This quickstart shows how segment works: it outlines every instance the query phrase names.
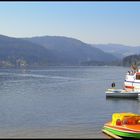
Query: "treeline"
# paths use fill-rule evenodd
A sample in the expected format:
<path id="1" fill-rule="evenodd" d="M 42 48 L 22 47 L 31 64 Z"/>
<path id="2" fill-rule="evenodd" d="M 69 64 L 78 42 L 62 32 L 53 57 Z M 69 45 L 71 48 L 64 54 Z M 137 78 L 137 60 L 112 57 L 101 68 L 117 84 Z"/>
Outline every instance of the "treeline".
<path id="1" fill-rule="evenodd" d="M 131 55 L 124 58 L 123 57 L 122 64 L 124 66 L 129 66 L 135 63 L 138 65 L 140 65 L 140 54 L 138 55 Z"/>
<path id="2" fill-rule="evenodd" d="M 41 37 L 23 38 L 16 38 L 0 35 L 0 67 L 17 67 L 15 68 L 24 67 L 38 67 L 51 65 L 68 66 L 74 65 L 75 66 L 102 66 L 106 65 L 111 66 L 130 66 L 131 64 L 136 62 L 139 66 L 140 62 L 140 55 L 133 55 L 125 57 L 122 59 L 118 59 L 117 57 L 110 53 L 105 52 L 95 47 L 73 38 L 62 37 L 58 36 L 45 36 Z"/>

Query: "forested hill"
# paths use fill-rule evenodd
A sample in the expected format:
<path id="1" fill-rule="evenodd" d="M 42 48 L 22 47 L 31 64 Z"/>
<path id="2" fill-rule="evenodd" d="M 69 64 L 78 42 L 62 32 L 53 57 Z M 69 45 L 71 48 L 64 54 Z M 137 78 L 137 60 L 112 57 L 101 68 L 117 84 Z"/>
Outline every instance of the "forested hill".
<path id="1" fill-rule="evenodd" d="M 139 66 L 140 66 L 140 54 L 138 55 L 131 55 L 123 58 L 123 66 L 130 66 L 135 63 Z"/>
<path id="2" fill-rule="evenodd" d="M 105 53 L 105 52 L 97 48 L 93 47 L 92 46 L 81 41 L 73 38 L 71 38 L 60 36 L 41 36 L 43 37 L 38 37 L 26 38 L 26 40 L 30 41 L 37 44 L 44 46 L 45 48 L 53 53 L 55 57 L 53 57 L 50 59 L 54 61 L 53 62 L 61 63 L 66 64 L 77 64 L 79 65 L 83 63 L 84 62 L 96 61 L 96 65 L 99 62 L 109 62 L 117 60 L 117 58 L 113 55 L 109 53 Z"/>
<path id="3" fill-rule="evenodd" d="M 26 41 L 22 39 L 10 37 L 5 36 L 1 35 L 0 36 L 0 65 L 4 64 L 10 66 L 15 66 L 17 62 L 18 61 L 23 60 L 28 63 L 28 65 L 44 64 L 47 63 L 47 53 L 46 49 L 42 46 L 28 41 Z"/>
<path id="4" fill-rule="evenodd" d="M 31 37 L 33 38 L 19 38 L 11 37 L 0 35 L 0 66 L 10 67 L 14 67 L 18 65 L 21 61 L 23 65 L 34 66 L 38 66 L 59 65 L 82 65 L 89 62 L 93 61 L 95 65 L 99 63 L 104 65 L 104 64 L 109 62 L 116 61 L 116 57 L 108 53 L 106 53 L 101 50 L 83 42 L 79 40 L 72 38 L 63 37 L 55 36 Z"/>

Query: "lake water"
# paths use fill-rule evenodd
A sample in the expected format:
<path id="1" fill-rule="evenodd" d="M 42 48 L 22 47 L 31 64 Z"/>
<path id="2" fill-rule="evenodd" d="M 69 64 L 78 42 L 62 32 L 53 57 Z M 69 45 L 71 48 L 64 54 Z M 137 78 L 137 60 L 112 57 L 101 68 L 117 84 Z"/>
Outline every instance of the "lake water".
<path id="1" fill-rule="evenodd" d="M 112 66 L 113 67 L 103 66 L 94 66 L 92 67 L 49 67 L 42 69 L 29 69 L 25 70 L 9 69 L 1 69 L 0 72 L 0 137 L 19 137 L 17 136 L 26 137 L 41 137 L 42 135 L 45 137 L 93 137 L 100 137 L 105 138 L 106 136 L 102 134 L 101 130 L 104 124 L 111 119 L 112 113 L 117 112 L 127 112 L 140 113 L 140 100 L 136 99 L 131 100 L 123 99 L 106 99 L 105 92 L 107 88 L 111 87 L 111 84 L 114 80 L 117 88 L 122 88 L 126 72 L 130 69 L 129 68 Z"/>

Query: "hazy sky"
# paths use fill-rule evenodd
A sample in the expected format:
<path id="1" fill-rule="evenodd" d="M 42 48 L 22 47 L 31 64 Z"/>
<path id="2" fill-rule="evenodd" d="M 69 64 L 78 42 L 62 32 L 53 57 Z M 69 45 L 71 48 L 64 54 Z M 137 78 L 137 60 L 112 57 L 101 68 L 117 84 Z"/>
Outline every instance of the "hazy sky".
<path id="1" fill-rule="evenodd" d="M 101 44 L 112 43 L 116 43 L 135 46 L 140 45 L 140 2 L 91 2 L 72 2 L 68 1 L 62 2 L 63 1 L 57 2 L 50 2 L 45 1 L 39 2 L 35 1 L 25 2 L 18 2 L 0 2 L 0 34 L 9 36 L 14 37 L 22 37 L 41 36 L 45 35 L 58 36 L 63 36 L 72 37 L 80 40 L 87 43 L 91 43 L 95 44 L 96 43 Z"/>

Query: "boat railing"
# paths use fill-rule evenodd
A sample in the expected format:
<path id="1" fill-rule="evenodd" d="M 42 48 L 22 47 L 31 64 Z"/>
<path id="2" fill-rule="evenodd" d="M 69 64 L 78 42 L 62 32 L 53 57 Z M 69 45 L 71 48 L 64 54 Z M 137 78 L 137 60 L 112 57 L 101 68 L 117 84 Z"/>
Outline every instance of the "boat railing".
<path id="1" fill-rule="evenodd" d="M 135 73 L 135 72 L 128 71 L 126 74 L 127 75 L 133 76 Z"/>

